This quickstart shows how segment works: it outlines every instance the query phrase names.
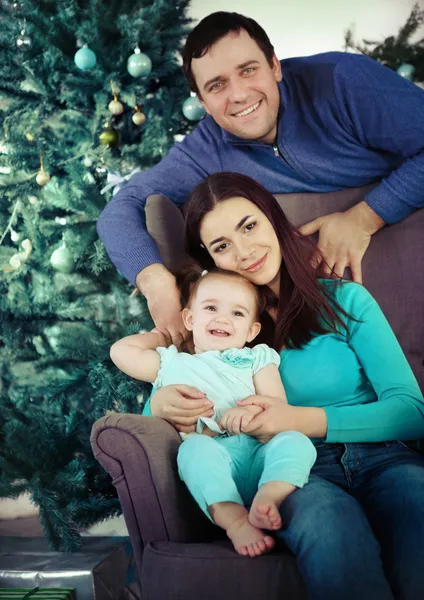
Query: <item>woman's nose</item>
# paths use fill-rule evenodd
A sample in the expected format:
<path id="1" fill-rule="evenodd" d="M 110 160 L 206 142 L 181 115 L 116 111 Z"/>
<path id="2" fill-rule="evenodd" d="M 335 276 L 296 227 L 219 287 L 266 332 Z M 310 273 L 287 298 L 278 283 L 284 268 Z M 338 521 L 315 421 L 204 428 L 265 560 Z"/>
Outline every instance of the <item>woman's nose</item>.
<path id="1" fill-rule="evenodd" d="M 254 251 L 254 247 L 249 244 L 241 243 L 237 246 L 238 256 L 240 260 L 244 260 L 249 259 L 252 255 Z"/>

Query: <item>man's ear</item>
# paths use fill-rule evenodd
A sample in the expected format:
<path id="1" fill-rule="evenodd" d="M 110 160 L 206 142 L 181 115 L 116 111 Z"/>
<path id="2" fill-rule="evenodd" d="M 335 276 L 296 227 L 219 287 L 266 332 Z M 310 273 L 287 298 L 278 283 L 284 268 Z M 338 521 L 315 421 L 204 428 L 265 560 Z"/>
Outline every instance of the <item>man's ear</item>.
<path id="1" fill-rule="evenodd" d="M 251 342 L 252 341 L 256 338 L 259 333 L 261 329 L 261 324 L 258 322 L 254 322 L 256 323 L 253 323 L 249 331 L 249 333 L 247 338 L 247 342 Z"/>
<path id="2" fill-rule="evenodd" d="M 193 325 L 192 327 L 193 321 L 193 317 L 192 313 L 189 308 L 184 308 L 182 311 L 182 317 L 185 328 L 189 331 L 193 331 Z"/>
<path id="3" fill-rule="evenodd" d="M 280 83 L 283 77 L 283 76 L 280 62 L 275 53 L 274 52 L 273 61 L 273 69 L 276 81 Z"/>

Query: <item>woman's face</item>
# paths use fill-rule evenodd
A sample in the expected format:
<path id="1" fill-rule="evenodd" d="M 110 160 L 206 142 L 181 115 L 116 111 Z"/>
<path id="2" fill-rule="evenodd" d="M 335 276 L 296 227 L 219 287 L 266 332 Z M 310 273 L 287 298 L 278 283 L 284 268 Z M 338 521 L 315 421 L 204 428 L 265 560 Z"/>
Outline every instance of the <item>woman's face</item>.
<path id="1" fill-rule="evenodd" d="M 201 241 L 213 259 L 217 267 L 239 273 L 256 285 L 267 285 L 278 294 L 279 282 L 279 274 L 282 256 L 279 242 L 273 227 L 269 220 L 261 210 L 253 203 L 243 197 L 236 197 L 218 203 L 215 208 L 204 217 L 200 229 Z"/>

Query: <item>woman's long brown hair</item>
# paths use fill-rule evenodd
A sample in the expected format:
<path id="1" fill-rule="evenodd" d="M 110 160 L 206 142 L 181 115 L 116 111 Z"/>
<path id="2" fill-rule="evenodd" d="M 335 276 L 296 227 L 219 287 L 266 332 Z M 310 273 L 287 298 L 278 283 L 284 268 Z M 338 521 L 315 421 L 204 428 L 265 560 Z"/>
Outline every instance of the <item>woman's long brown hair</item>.
<path id="1" fill-rule="evenodd" d="M 347 327 L 341 316 L 350 317 L 336 301 L 334 295 L 318 278 L 324 276 L 320 268 L 311 266 L 311 258 L 318 249 L 311 241 L 300 236 L 296 229 L 288 220 L 274 196 L 261 185 L 245 175 L 227 172 L 212 174 L 194 189 L 185 208 L 185 244 L 187 253 L 207 270 L 214 268 L 214 261 L 202 244 L 200 237 L 200 229 L 203 218 L 220 202 L 237 197 L 243 197 L 256 205 L 272 224 L 280 244 L 282 255 L 282 261 L 280 271 L 280 287 L 278 300 L 268 287 L 267 292 L 269 306 L 278 309 L 274 328 L 268 324 L 263 331 L 268 331 L 267 340 L 262 337 L 260 341 L 266 342 L 279 352 L 284 346 L 299 348 L 311 340 L 314 335 L 343 331 L 347 334 Z M 335 287 L 340 282 L 334 281 Z M 272 328 L 272 339 L 269 339 Z"/>

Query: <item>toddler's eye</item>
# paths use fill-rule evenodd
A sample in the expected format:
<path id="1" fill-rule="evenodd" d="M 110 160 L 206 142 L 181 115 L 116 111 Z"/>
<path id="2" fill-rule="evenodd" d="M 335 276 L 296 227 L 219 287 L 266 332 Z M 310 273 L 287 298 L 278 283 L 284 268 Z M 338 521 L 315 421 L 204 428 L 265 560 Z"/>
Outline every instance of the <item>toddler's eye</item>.
<path id="1" fill-rule="evenodd" d="M 216 307 L 212 305 L 209 305 L 204 308 L 209 311 L 214 312 L 216 311 Z"/>

